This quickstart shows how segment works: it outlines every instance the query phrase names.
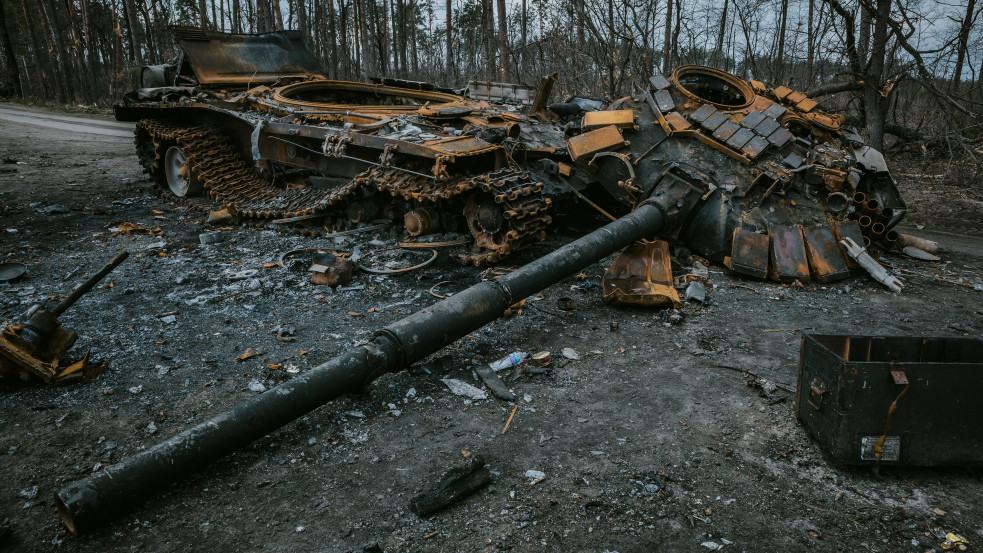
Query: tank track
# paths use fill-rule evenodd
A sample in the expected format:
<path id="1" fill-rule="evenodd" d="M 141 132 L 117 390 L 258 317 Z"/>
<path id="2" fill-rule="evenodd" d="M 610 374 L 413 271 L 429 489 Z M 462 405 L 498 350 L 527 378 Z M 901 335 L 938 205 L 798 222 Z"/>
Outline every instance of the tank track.
<path id="1" fill-rule="evenodd" d="M 330 190 L 309 189 L 289 190 L 273 186 L 240 157 L 237 149 L 218 127 L 209 125 L 181 126 L 146 119 L 139 121 L 135 129 L 137 152 L 141 164 L 162 190 L 167 190 L 162 165 L 167 149 L 173 144 L 181 147 L 191 170 L 211 197 L 236 215 L 247 218 L 252 226 L 261 226 L 270 220 L 323 214 L 328 222 L 324 230 L 333 231 L 344 230 L 352 221 L 346 210 L 355 202 L 371 201 L 381 209 L 398 210 L 397 203 L 414 208 L 427 208 L 454 218 L 469 206 L 482 202 L 495 205 L 502 220 L 501 228 L 485 229 L 472 220 L 467 221 L 479 252 L 460 255 L 462 261 L 479 266 L 494 263 L 545 238 L 545 228 L 552 222 L 548 212 L 552 201 L 542 195 L 542 183 L 531 180 L 529 173 L 508 169 L 444 182 L 392 168 L 374 167 L 363 172 L 344 185 Z M 189 207 L 204 208 L 192 200 L 169 195 L 169 199 L 182 199 Z"/>

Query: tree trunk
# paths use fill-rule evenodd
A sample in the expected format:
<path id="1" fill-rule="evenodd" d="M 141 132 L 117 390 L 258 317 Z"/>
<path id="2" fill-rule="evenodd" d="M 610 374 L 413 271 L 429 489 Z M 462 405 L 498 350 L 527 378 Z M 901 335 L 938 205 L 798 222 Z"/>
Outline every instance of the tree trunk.
<path id="1" fill-rule="evenodd" d="M 329 51 L 328 59 L 330 75 L 334 78 L 338 78 L 339 68 L 339 61 L 337 40 L 336 15 L 334 4 L 334 0 L 327 0 L 328 28 L 328 35 L 327 39 Z M 341 25 L 342 35 L 344 37 L 346 33 L 344 20 L 337 22 Z M 347 38 L 342 39 L 344 44 L 344 48 L 347 54 Z M 342 12 L 342 19 L 346 15 Z"/>
<path id="2" fill-rule="evenodd" d="M 493 80 L 496 73 L 495 68 L 494 40 L 495 32 L 493 9 L 493 0 L 482 0 L 483 14 L 483 29 L 484 49 L 486 68 L 486 79 Z"/>
<path id="3" fill-rule="evenodd" d="M 951 89 L 952 92 L 957 93 L 961 82 L 962 69 L 968 45 L 968 40 L 973 21 L 976 0 L 969 0 L 968 2 L 966 15 L 962 23 L 958 37 L 957 52 L 957 57 Z"/>
<path id="4" fill-rule="evenodd" d="M 673 31 L 672 42 L 671 46 L 672 58 L 678 65 L 679 59 L 679 37 L 681 29 L 682 29 L 681 20 L 682 9 L 681 0 L 669 0 L 675 4 L 675 25 Z"/>
<path id="5" fill-rule="evenodd" d="M 296 8 L 298 27 L 303 36 L 308 37 L 310 36 L 308 22 L 305 5 L 305 0 L 295 0 Z"/>
<path id="6" fill-rule="evenodd" d="M 805 88 L 811 87 L 814 82 L 814 63 L 815 55 L 816 33 L 814 21 L 814 8 L 815 0 L 808 0 L 807 38 L 807 50 L 806 77 L 807 83 Z"/>
<path id="7" fill-rule="evenodd" d="M 520 73 L 524 73 L 525 67 L 527 40 L 527 23 L 528 19 L 527 4 L 527 0 L 522 0 L 521 7 L 521 40 L 520 57 L 518 61 Z"/>
<path id="8" fill-rule="evenodd" d="M 344 55 L 346 59 L 346 66 L 349 65 L 350 55 L 350 51 L 348 41 L 348 11 L 344 4 L 344 0 L 339 0 L 339 5 L 337 13 L 340 14 L 337 23 L 338 26 L 336 31 L 334 0 L 327 0 L 330 6 L 328 11 L 329 21 L 329 35 L 331 42 L 330 63 L 332 67 L 331 74 L 334 78 L 338 78 L 341 73 L 338 39 L 340 35 L 340 50 Z M 350 75 L 351 68 L 349 67 L 345 72 L 346 77 Z"/>
<path id="9" fill-rule="evenodd" d="M 206 0 L 198 0 L 199 25 L 204 29 L 208 28 L 209 24 L 208 20 Z M 127 9 L 129 13 L 129 8 L 132 4 L 133 0 L 126 0 L 127 4 Z"/>
<path id="10" fill-rule="evenodd" d="M 134 0 L 125 0 L 124 5 L 132 52 L 132 59 L 138 65 L 142 65 L 145 63 L 142 51 L 143 49 L 145 40 L 143 30 L 138 19 Z"/>
<path id="11" fill-rule="evenodd" d="M 94 32 L 89 13 L 89 0 L 81 0 L 80 5 L 82 16 L 82 24 L 84 31 L 84 47 L 88 62 L 88 77 L 90 84 L 90 89 L 94 98 L 100 96 L 102 93 L 99 86 L 100 81 L 96 78 L 96 74 L 100 72 L 100 67 L 98 63 L 98 59 L 92 37 Z"/>
<path id="12" fill-rule="evenodd" d="M 272 17 L 269 6 L 268 0 L 256 0 L 256 32 L 261 33 L 269 32 L 271 25 L 270 21 Z"/>
<path id="13" fill-rule="evenodd" d="M 452 45 L 452 31 L 453 27 L 452 8 L 452 0 L 446 0 L 445 6 L 446 14 L 445 28 L 446 40 L 446 60 L 445 58 L 447 78 L 452 79 L 455 73 L 454 68 L 455 67 Z"/>
<path id="14" fill-rule="evenodd" d="M 146 38 L 147 50 L 149 57 L 144 59 L 148 63 L 155 63 L 163 52 L 163 48 L 159 43 L 159 36 L 153 31 L 152 22 L 153 20 L 145 4 L 142 0 L 138 7 L 139 12 L 143 15 L 143 19 L 144 23 L 142 27 Z M 72 2 L 68 0 L 69 5 Z"/>
<path id="15" fill-rule="evenodd" d="M 282 13 L 279 0 L 274 0 L 270 5 L 273 17 L 271 21 L 275 26 L 274 30 L 283 30 L 284 28 Z"/>
<path id="16" fill-rule="evenodd" d="M 616 62 L 615 58 L 616 52 L 614 12 L 614 0 L 607 0 L 608 19 L 608 48 L 607 58 L 608 64 L 607 70 L 608 78 L 608 97 L 612 99 L 616 97 L 615 90 L 615 74 Z"/>
<path id="17" fill-rule="evenodd" d="M 0 46 L 4 51 L 9 81 L 9 85 L 14 93 L 22 98 L 26 97 L 20 77 L 20 72 L 17 66 L 17 60 L 13 48 L 7 26 L 5 12 L 6 0 L 0 0 Z"/>
<path id="18" fill-rule="evenodd" d="M 576 21 L 576 31 L 577 43 L 581 45 L 585 45 L 585 20 L 586 16 L 585 11 L 584 0 L 573 0 L 574 2 Z"/>
<path id="19" fill-rule="evenodd" d="M 724 4 L 721 17 L 719 33 L 718 32 L 717 42 L 714 55 L 714 60 L 713 65 L 720 67 L 723 57 L 723 52 L 725 33 L 728 21 L 727 18 L 729 0 L 724 0 Z"/>
<path id="20" fill-rule="evenodd" d="M 409 32 L 411 59 L 412 78 L 420 80 L 419 69 L 418 50 L 417 29 L 414 0 L 408 0 L 409 14 Z"/>
<path id="21" fill-rule="evenodd" d="M 872 14 L 861 3 L 860 10 L 860 25 L 857 49 L 858 55 L 861 60 L 867 60 L 870 53 L 870 37 L 872 18 Z"/>
<path id="22" fill-rule="evenodd" d="M 366 5 L 367 0 L 358 0 L 358 15 L 360 36 L 362 69 L 362 77 L 364 81 L 368 81 L 369 75 L 375 73 L 372 56 L 369 52 L 369 44 L 367 34 Z"/>
<path id="23" fill-rule="evenodd" d="M 875 11 L 873 15 L 873 32 L 869 63 L 867 71 L 864 77 L 864 100 L 865 116 L 870 146 L 879 150 L 883 150 L 884 144 L 883 139 L 887 110 L 890 104 L 889 99 L 884 97 L 880 92 L 884 82 L 884 72 L 886 60 L 886 46 L 888 30 L 887 19 L 890 15 L 891 7 L 891 0 L 876 0 Z"/>
<path id="24" fill-rule="evenodd" d="M 56 33 L 54 28 L 54 24 L 49 21 L 46 15 L 43 4 L 37 3 L 35 6 L 35 16 L 34 21 L 37 21 L 43 37 L 43 45 L 46 51 L 48 63 L 52 73 L 58 94 L 59 100 L 66 103 L 70 101 L 71 95 L 69 91 L 67 80 L 67 76 L 64 71 L 59 68 L 59 54 L 55 49 L 52 39 L 52 33 Z M 51 33 L 44 33 L 47 28 Z"/>
<path id="25" fill-rule="evenodd" d="M 231 25 L 233 33 L 242 33 L 241 16 L 241 9 L 240 0 L 231 0 L 231 12 L 232 21 Z"/>
<path id="26" fill-rule="evenodd" d="M 68 101 L 77 101 L 76 92 L 76 80 L 79 76 L 75 69 L 69 49 L 65 43 L 63 30 L 58 18 L 58 11 L 54 0 L 47 0 L 48 16 L 49 23 L 54 45 L 57 50 L 56 54 L 61 72 L 62 72 Z"/>
<path id="27" fill-rule="evenodd" d="M 777 40 L 778 41 L 775 78 L 776 82 L 784 82 L 784 68 L 785 42 L 788 12 L 789 0 L 781 0 L 780 21 L 779 30 Z"/>
<path id="28" fill-rule="evenodd" d="M 508 23 L 507 17 L 506 0 L 497 0 L 498 22 L 499 69 L 500 75 L 502 81 L 508 81 L 510 59 L 508 37 L 507 27 Z"/>
<path id="29" fill-rule="evenodd" d="M 394 74 L 399 78 L 404 78 L 406 70 L 406 54 L 405 19 L 404 0 L 392 0 L 391 5 L 392 11 L 391 15 L 392 19 L 392 40 L 394 45 L 393 66 Z"/>
<path id="30" fill-rule="evenodd" d="M 389 10 L 390 0 L 382 0 L 382 12 L 381 25 L 379 25 L 378 18 L 376 18 L 377 24 L 377 31 L 376 35 L 380 37 L 381 46 L 380 50 L 381 66 L 383 75 L 388 76 L 393 75 L 392 69 L 393 59 L 396 56 L 391 56 L 391 46 L 390 19 Z M 381 31 L 379 30 L 378 26 L 381 26 Z"/>
<path id="31" fill-rule="evenodd" d="M 71 35 L 70 38 L 72 45 L 71 49 L 75 60 L 75 68 L 82 101 L 87 103 L 94 101 L 94 96 L 92 92 L 91 81 L 87 76 L 91 74 L 88 69 L 83 45 L 81 29 L 78 15 L 75 10 L 73 2 L 65 0 L 64 4 L 67 9 Z"/>
<path id="32" fill-rule="evenodd" d="M 668 0 L 666 10 L 665 28 L 663 49 L 662 70 L 663 74 L 667 74 L 670 73 L 672 52 L 671 49 L 672 34 L 673 8 L 674 0 Z"/>

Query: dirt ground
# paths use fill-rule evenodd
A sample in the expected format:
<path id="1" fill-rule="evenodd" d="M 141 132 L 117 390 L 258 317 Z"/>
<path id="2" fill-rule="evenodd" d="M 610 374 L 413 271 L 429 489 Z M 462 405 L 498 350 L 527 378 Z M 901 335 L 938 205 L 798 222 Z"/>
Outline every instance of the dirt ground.
<path id="1" fill-rule="evenodd" d="M 970 541 L 970 551 L 983 547 L 983 472 L 977 469 L 842 468 L 832 464 L 798 423 L 793 404 L 801 333 L 983 336 L 983 272 L 983 205 L 979 191 L 947 187 L 930 165 L 909 162 L 897 175 L 912 209 L 907 229 L 941 241 L 949 248 L 941 262 L 927 263 L 893 255 L 885 259 L 894 268 L 934 275 L 969 286 L 901 274 L 907 288 L 897 296 L 864 275 L 832 284 L 796 288 L 731 276 L 723 267 L 711 267 L 712 291 L 705 306 L 685 306 L 680 324 L 670 324 L 660 312 L 610 307 L 599 298 L 600 277 L 610 258 L 544 291 L 515 316 L 501 319 L 402 373 L 384 376 L 362 394 L 328 404 L 138 505 L 111 523 L 77 538 L 66 531 L 53 504 L 54 491 L 205 420 L 365 340 L 377 329 L 438 300 L 428 292 L 452 293 L 480 281 L 483 270 L 462 266 L 445 255 L 423 270 L 401 276 L 359 275 L 338 292 L 310 284 L 304 257 L 284 268 L 274 265 L 282 253 L 305 247 L 366 251 L 393 245 L 390 233 L 316 240 L 245 227 L 233 229 L 225 242 L 201 247 L 204 214 L 175 207 L 155 193 L 140 171 L 130 139 L 0 121 L 0 242 L 0 261 L 20 261 L 29 267 L 21 281 L 0 285 L 0 323 L 14 321 L 42 298 L 64 294 L 123 249 L 132 256 L 60 320 L 81 336 L 73 351 L 110 362 L 109 371 L 91 381 L 60 387 L 31 386 L 0 390 L 0 521 L 9 517 L 12 533 L 4 543 L 8 551 L 357 551 L 374 542 L 386 552 L 409 551 L 731 551 L 942 551 L 940 533 L 955 532 Z M 518 401 L 471 400 L 452 394 L 440 379 L 453 377 L 483 388 L 473 369 L 511 352 L 549 350 L 555 359 L 549 371 L 506 379 Z M 452 507 L 423 519 L 409 511 L 408 500 L 464 461 L 466 452 L 482 454 L 493 472 L 493 484 Z M 573 239 L 572 224 L 559 224 L 546 241 L 510 263 L 519 265 Z M 125 221 L 161 230 L 159 236 L 115 231 Z M 752 384 L 757 376 L 779 386 L 769 398 Z M 573 298 L 573 311 L 560 311 L 559 297 Z M 582 359 L 564 360 L 561 349 L 572 348 Z M 531 484 L 529 470 L 544 472 L 545 479 Z M 248 347 L 261 354 L 237 362 Z"/>

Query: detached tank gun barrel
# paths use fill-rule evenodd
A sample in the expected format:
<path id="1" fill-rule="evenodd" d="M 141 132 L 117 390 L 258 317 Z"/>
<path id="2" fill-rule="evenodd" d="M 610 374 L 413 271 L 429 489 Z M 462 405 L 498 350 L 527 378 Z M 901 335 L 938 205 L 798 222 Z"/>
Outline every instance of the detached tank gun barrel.
<path id="1" fill-rule="evenodd" d="M 76 287 L 73 292 L 50 311 L 51 316 L 57 317 L 74 304 L 79 299 L 88 292 L 109 273 L 115 269 L 120 264 L 129 257 L 129 252 L 123 251 L 112 259 L 111 261 L 98 272 L 81 284 Z"/>
<path id="2" fill-rule="evenodd" d="M 365 385 L 385 373 L 401 370 L 498 318 L 511 305 L 611 254 L 639 239 L 657 234 L 671 217 L 656 205 L 644 205 L 631 213 L 495 281 L 484 281 L 380 330 L 369 343 L 359 345 L 319 366 L 136 455 L 83 479 L 67 485 L 55 494 L 56 504 L 66 526 L 74 533 L 94 526 L 182 477 L 201 469 L 211 462 L 239 449 L 330 401 L 345 394 L 361 391 Z"/>

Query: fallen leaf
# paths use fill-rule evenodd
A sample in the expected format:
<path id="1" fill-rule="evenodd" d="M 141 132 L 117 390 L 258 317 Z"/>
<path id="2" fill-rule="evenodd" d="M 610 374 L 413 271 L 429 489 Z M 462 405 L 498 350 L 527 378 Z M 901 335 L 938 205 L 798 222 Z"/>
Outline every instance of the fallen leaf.
<path id="1" fill-rule="evenodd" d="M 249 359 L 259 354 L 252 348 L 247 348 L 242 355 L 236 358 L 237 361 L 243 361 Z"/>
<path id="2" fill-rule="evenodd" d="M 364 314 L 352 311 L 348 311 L 347 314 L 350 316 L 365 316 Z"/>
<path id="3" fill-rule="evenodd" d="M 282 366 L 282 364 L 277 364 L 273 363 L 275 364 L 269 364 L 268 367 L 269 369 L 274 370 L 279 370 Z"/>
<path id="4" fill-rule="evenodd" d="M 305 355 L 307 354 L 307 350 L 300 350 L 299 353 L 299 355 Z"/>
<path id="5" fill-rule="evenodd" d="M 271 268 L 276 266 L 276 264 L 272 263 L 263 263 L 262 267 L 263 266 L 265 268 Z"/>
<path id="6" fill-rule="evenodd" d="M 157 215 L 161 215 L 165 213 L 164 211 L 154 209 L 153 211 L 152 209 L 153 214 Z"/>
<path id="7" fill-rule="evenodd" d="M 932 510 L 936 515 L 941 516 L 945 516 L 947 512 L 937 507 L 932 509 Z"/>

